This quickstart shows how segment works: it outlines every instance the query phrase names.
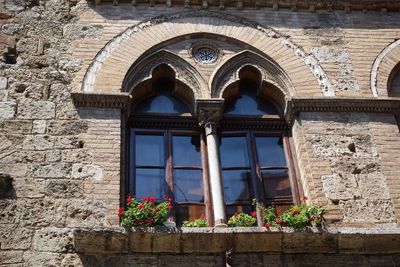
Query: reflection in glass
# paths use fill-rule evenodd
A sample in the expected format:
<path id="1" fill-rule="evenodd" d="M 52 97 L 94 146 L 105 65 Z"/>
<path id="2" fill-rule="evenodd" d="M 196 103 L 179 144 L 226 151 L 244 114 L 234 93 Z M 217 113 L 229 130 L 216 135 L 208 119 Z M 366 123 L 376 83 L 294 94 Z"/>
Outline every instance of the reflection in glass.
<path id="1" fill-rule="evenodd" d="M 245 90 L 240 90 L 240 94 L 237 99 L 236 99 L 229 105 L 225 109 L 225 114 L 230 115 L 252 115 L 256 116 L 265 115 L 279 115 L 279 112 L 275 106 L 271 103 L 267 101 L 261 99 L 257 97 L 255 89 L 243 89 Z"/>
<path id="2" fill-rule="evenodd" d="M 151 196 L 156 197 L 160 200 L 162 200 L 164 195 L 164 183 L 165 169 L 144 169 L 136 168 L 136 175 L 135 196 L 140 199 L 147 196 Z"/>
<path id="3" fill-rule="evenodd" d="M 189 110 L 183 102 L 171 96 L 169 92 L 165 92 L 165 90 L 160 92 L 158 95 L 149 98 L 137 105 L 136 112 L 139 113 L 176 113 L 180 114 L 185 113 L 189 113 Z"/>
<path id="4" fill-rule="evenodd" d="M 282 137 L 256 137 L 257 154 L 258 156 L 260 166 L 265 167 L 286 167 L 286 162 L 285 155 L 283 145 L 283 141 Z"/>
<path id="5" fill-rule="evenodd" d="M 173 160 L 175 166 L 201 166 L 201 159 L 200 140 L 200 136 L 173 136 Z"/>
<path id="6" fill-rule="evenodd" d="M 203 195 L 202 172 L 201 170 L 174 170 L 174 197 L 176 202 L 199 202 L 199 203 L 204 201 Z"/>
<path id="7" fill-rule="evenodd" d="M 188 220 L 192 221 L 199 218 L 203 215 L 205 214 L 205 210 L 204 205 L 178 205 L 180 206 L 176 206 L 175 210 L 176 218 L 176 223 L 178 226 L 182 225 L 183 221 Z"/>
<path id="8" fill-rule="evenodd" d="M 249 185 L 251 177 L 250 170 L 224 170 L 223 173 L 223 177 L 224 195 L 226 203 L 234 203 L 240 201 L 249 201 L 253 198 L 250 194 L 250 190 Z"/>
<path id="9" fill-rule="evenodd" d="M 221 164 L 223 168 L 234 167 L 249 167 L 249 159 L 246 141 L 246 137 L 224 137 L 221 139 L 220 150 L 220 154 Z"/>
<path id="10" fill-rule="evenodd" d="M 241 213 L 245 213 L 250 214 L 250 212 L 254 210 L 254 209 L 255 208 L 250 205 L 229 205 L 227 206 L 226 207 L 226 213 L 227 219 L 228 219 L 236 213 L 236 212 Z"/>
<path id="11" fill-rule="evenodd" d="M 136 135 L 136 139 L 135 156 L 137 166 L 164 166 L 164 137 L 161 135 Z"/>
<path id="12" fill-rule="evenodd" d="M 265 196 L 266 199 L 271 199 L 283 197 L 291 197 L 291 188 L 287 170 L 263 170 L 261 173 L 263 181 Z"/>

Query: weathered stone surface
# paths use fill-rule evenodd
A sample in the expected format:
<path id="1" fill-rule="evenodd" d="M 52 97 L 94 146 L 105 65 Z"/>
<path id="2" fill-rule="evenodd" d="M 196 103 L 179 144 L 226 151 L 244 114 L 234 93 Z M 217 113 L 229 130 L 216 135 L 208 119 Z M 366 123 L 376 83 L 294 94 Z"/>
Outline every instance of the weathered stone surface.
<path id="1" fill-rule="evenodd" d="M 95 25 L 75 24 L 67 24 L 69 25 L 65 25 L 63 29 L 63 33 L 64 37 L 73 39 L 84 38 L 99 38 L 102 34 L 102 26 L 100 25 Z"/>
<path id="2" fill-rule="evenodd" d="M 44 229 L 36 231 L 34 239 L 34 250 L 42 252 L 61 252 L 59 253 L 72 252 L 73 250 L 73 238 L 71 229 L 63 228 L 44 228 Z"/>
<path id="3" fill-rule="evenodd" d="M 49 267 L 60 266 L 63 255 L 58 253 L 42 252 L 35 252 L 27 251 L 23 253 L 23 258 L 26 266 L 34 266 Z"/>
<path id="4" fill-rule="evenodd" d="M 357 182 L 355 176 L 351 174 L 340 174 L 334 173 L 336 174 L 323 176 L 321 178 L 323 185 L 323 187 L 326 197 L 333 201 L 353 199 L 358 199 L 361 195 L 359 191 Z"/>
<path id="5" fill-rule="evenodd" d="M 18 105 L 17 113 L 17 117 L 21 119 L 50 119 L 55 117 L 55 105 L 53 102 L 45 101 L 34 101 L 26 99 L 20 101 Z"/>
<path id="6" fill-rule="evenodd" d="M 99 166 L 91 164 L 86 165 L 78 164 L 73 164 L 72 171 L 72 178 L 77 179 L 92 179 L 96 181 L 101 181 L 103 177 L 103 169 Z"/>
<path id="7" fill-rule="evenodd" d="M 283 235 L 282 242 L 282 249 L 284 253 L 298 253 L 296 252 L 304 253 L 308 252 L 309 253 L 335 253 L 337 248 L 337 235 L 324 233 L 316 235 L 317 234 L 312 234 L 305 232 L 294 232 L 292 233 L 287 233 Z"/>
<path id="8" fill-rule="evenodd" d="M 15 191 L 17 197 L 25 198 L 37 198 L 44 197 L 44 194 L 45 180 L 41 179 L 23 178 L 13 179 L 13 187 Z"/>
<path id="9" fill-rule="evenodd" d="M 21 251 L 0 251 L 0 263 L 5 264 L 14 264 L 19 263 L 23 261 L 23 252 Z"/>
<path id="10" fill-rule="evenodd" d="M 79 71 L 82 67 L 82 60 L 78 58 L 69 58 L 63 57 L 65 58 L 61 58 L 59 62 L 59 67 L 63 70 L 68 71 L 75 72 Z"/>
<path id="11" fill-rule="evenodd" d="M 264 233 L 256 232 L 254 233 L 235 233 L 233 241 L 234 247 L 234 251 L 238 253 L 251 252 L 279 252 L 282 250 L 281 245 L 282 234 L 278 232 Z"/>
<path id="12" fill-rule="evenodd" d="M 14 117 L 15 113 L 15 106 L 16 106 L 15 102 L 0 102 L 0 119 L 11 119 Z"/>
<path id="13" fill-rule="evenodd" d="M 46 120 L 36 120 L 32 122 L 32 133 L 35 134 L 45 134 L 46 132 Z"/>
<path id="14" fill-rule="evenodd" d="M 53 164 L 37 165 L 38 164 L 31 165 L 30 173 L 33 177 L 42 178 L 65 178 L 65 179 L 70 177 L 71 170 L 71 166 L 69 164 L 59 163 L 51 163 Z"/>
<path id="15" fill-rule="evenodd" d="M 100 201 L 86 200 L 75 200 L 70 202 L 67 208 L 67 212 L 66 223 L 68 227 L 73 227 L 96 226 L 100 226 L 104 225 L 105 217 L 106 217 L 107 209 L 104 202 Z"/>
<path id="16" fill-rule="evenodd" d="M 55 179 L 56 180 L 50 180 L 46 181 L 46 185 L 45 192 L 46 196 L 52 197 L 55 198 L 81 198 L 83 195 L 83 187 L 82 182 L 78 181 L 75 181 Z"/>
<path id="17" fill-rule="evenodd" d="M 374 223 L 378 223 L 393 222 L 394 218 L 393 209 L 392 203 L 387 200 L 362 200 L 356 200 L 340 201 L 339 205 L 344 217 L 344 222 L 352 222 L 363 223 L 367 222 Z"/>
<path id="18" fill-rule="evenodd" d="M 57 162 L 61 161 L 61 150 L 60 150 L 52 149 L 54 150 L 50 150 L 46 151 L 46 162 Z"/>
<path id="19" fill-rule="evenodd" d="M 152 250 L 152 234 L 144 231 L 142 232 L 137 231 L 139 232 L 130 232 L 129 235 L 129 252 L 132 253 L 142 253 L 140 252 L 146 253 L 150 253 Z"/>
<path id="20" fill-rule="evenodd" d="M 76 136 L 60 136 L 55 138 L 55 148 L 60 149 L 67 149 L 76 148 L 80 148 L 81 144 L 83 144 L 83 142 Z"/>
<path id="21" fill-rule="evenodd" d="M 16 208 L 19 210 L 20 220 L 22 225 L 26 226 L 37 227 L 47 227 L 49 226 L 62 227 L 65 225 L 66 215 L 66 210 L 67 204 L 63 201 L 43 199 L 26 199 L 24 200 L 17 200 Z M 8 210 L 14 206 L 7 207 Z"/>
<path id="22" fill-rule="evenodd" d="M 32 243 L 32 238 L 34 231 L 24 227 L 19 227 L 15 225 L 4 225 L 3 224 L 1 233 L 0 238 L 1 249 L 5 250 L 9 250 L 11 249 L 16 250 L 21 249 L 25 250 L 30 248 Z"/>
<path id="23" fill-rule="evenodd" d="M 152 238 L 152 252 L 155 253 L 179 253 L 181 249 L 181 234 L 177 233 L 158 233 L 160 234 L 153 235 Z"/>
<path id="24" fill-rule="evenodd" d="M 0 76 L 0 90 L 5 90 L 7 87 L 8 81 L 6 77 L 4 77 Z"/>
<path id="25" fill-rule="evenodd" d="M 6 0 L 5 3 L 6 10 L 7 9 L 13 11 L 20 11 L 24 9 L 25 7 L 25 1 L 23 0 Z"/>
<path id="26" fill-rule="evenodd" d="M 28 135 L 24 141 L 22 145 L 23 149 L 26 150 L 45 150 L 52 149 L 54 146 L 54 137 L 53 137 L 46 135 Z"/>
<path id="27" fill-rule="evenodd" d="M 16 134 L 30 134 L 32 130 L 32 123 L 31 121 L 13 120 L 8 120 L 4 122 L 4 124 L 3 129 L 5 133 Z"/>
<path id="28" fill-rule="evenodd" d="M 72 121 L 60 120 L 57 120 L 53 121 L 49 121 L 48 123 L 47 130 L 48 134 L 55 135 L 71 135 L 83 133 L 87 131 L 88 127 L 87 123 L 83 121 Z"/>
<path id="29" fill-rule="evenodd" d="M 24 28 L 24 26 L 20 24 L 10 23 L 8 24 L 4 24 L 1 28 L 2 32 L 6 33 L 4 34 L 14 35 L 16 34 Z"/>
<path id="30" fill-rule="evenodd" d="M 74 163 L 88 163 L 90 162 L 92 158 L 89 154 L 87 149 L 69 149 L 65 150 L 62 150 L 62 160 L 63 162 Z"/>
<path id="31" fill-rule="evenodd" d="M 71 91 L 71 86 L 59 83 L 55 83 L 50 86 L 49 93 L 49 101 L 60 103 L 63 105 L 71 101 L 70 93 Z"/>

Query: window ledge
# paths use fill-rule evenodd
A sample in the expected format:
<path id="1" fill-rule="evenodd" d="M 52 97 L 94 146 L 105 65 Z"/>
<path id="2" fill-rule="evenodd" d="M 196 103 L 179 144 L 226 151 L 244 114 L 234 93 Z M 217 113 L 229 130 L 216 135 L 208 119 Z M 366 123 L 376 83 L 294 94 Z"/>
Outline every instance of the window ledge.
<path id="1" fill-rule="evenodd" d="M 214 228 L 169 228 L 165 227 L 147 228 L 133 228 L 129 231 L 121 227 L 96 227 L 92 228 L 74 228 L 74 245 L 77 252 L 87 254 L 128 253 L 219 253 L 228 251 L 232 249 L 235 253 L 258 252 L 297 253 L 368 254 L 387 254 L 400 253 L 400 228 L 329 228 L 324 230 L 315 228 L 309 228 L 303 231 L 295 231 L 288 228 L 268 230 L 260 227 Z"/>

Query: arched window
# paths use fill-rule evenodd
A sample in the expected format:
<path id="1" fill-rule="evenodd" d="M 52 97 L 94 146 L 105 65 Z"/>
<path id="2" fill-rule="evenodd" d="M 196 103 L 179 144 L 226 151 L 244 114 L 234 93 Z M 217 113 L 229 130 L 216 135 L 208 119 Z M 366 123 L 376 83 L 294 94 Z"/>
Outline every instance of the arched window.
<path id="1" fill-rule="evenodd" d="M 176 92 L 175 72 L 167 65 L 161 65 L 153 70 L 151 82 L 140 85 L 142 89 L 150 91 L 145 98 L 138 102 L 133 108 L 131 117 L 128 124 L 129 128 L 129 155 L 128 159 L 129 175 L 126 186 L 126 193 L 134 196 L 140 199 L 147 196 L 153 196 L 160 200 L 166 195 L 174 200 L 173 208 L 170 220 L 180 225 L 183 220 L 192 220 L 200 217 L 202 213 L 206 213 L 205 205 L 208 209 L 207 214 L 211 208 L 205 196 L 205 190 L 208 182 L 207 173 L 203 171 L 206 161 L 204 154 L 205 145 L 202 134 L 191 114 L 190 109 Z"/>
<path id="2" fill-rule="evenodd" d="M 389 78 L 388 83 L 388 96 L 393 97 L 400 97 L 400 64 L 399 62 L 393 70 Z"/>
<path id="3" fill-rule="evenodd" d="M 261 97 L 260 90 L 268 91 L 270 85 L 263 84 L 259 71 L 252 67 L 244 67 L 240 72 L 240 81 L 230 89 L 236 92 L 231 93 L 226 101 L 223 119 L 221 123 L 220 156 L 227 218 L 237 211 L 249 212 L 253 209 L 252 202 L 254 198 L 267 206 L 272 205 L 279 211 L 286 208 L 298 200 L 297 185 L 289 167 L 291 160 L 288 135 L 285 122 L 281 116 L 280 109 L 265 97 Z"/>

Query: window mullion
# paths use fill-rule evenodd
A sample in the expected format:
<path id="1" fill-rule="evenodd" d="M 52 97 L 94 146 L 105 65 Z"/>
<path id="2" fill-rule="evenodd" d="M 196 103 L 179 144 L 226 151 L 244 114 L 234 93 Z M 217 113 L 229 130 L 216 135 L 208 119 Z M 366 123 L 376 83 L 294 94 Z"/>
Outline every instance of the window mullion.
<path id="1" fill-rule="evenodd" d="M 174 195 L 174 191 L 173 170 L 173 161 L 172 152 L 173 154 L 172 145 L 172 134 L 169 130 L 167 131 L 166 131 L 164 137 L 165 135 L 166 156 L 166 184 L 168 188 L 167 187 L 166 193 L 170 196 Z M 170 210 L 169 221 L 171 222 L 175 222 L 175 210 L 173 209 L 174 210 Z"/>

